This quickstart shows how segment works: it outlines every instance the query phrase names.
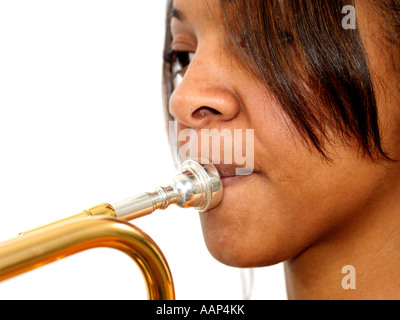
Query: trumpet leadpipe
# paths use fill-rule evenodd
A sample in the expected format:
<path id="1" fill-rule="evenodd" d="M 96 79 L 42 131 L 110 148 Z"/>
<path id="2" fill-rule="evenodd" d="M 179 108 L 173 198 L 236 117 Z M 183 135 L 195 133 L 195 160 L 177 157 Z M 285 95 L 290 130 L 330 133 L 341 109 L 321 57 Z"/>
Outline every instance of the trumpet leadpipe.
<path id="1" fill-rule="evenodd" d="M 201 212 L 213 209 L 219 204 L 222 198 L 223 188 L 219 173 L 215 166 L 211 164 L 202 165 L 192 160 L 187 160 L 182 164 L 178 173 L 169 185 L 157 188 L 151 192 L 146 192 L 113 204 L 104 203 L 90 208 L 79 213 L 61 220 L 46 225 L 46 227 L 73 219 L 80 218 L 98 216 L 107 216 L 122 219 L 128 221 L 139 218 L 152 213 L 158 209 L 163 210 L 173 204 L 183 208 L 194 208 Z M 41 227 L 21 233 L 18 236 L 22 236 L 42 228 Z"/>

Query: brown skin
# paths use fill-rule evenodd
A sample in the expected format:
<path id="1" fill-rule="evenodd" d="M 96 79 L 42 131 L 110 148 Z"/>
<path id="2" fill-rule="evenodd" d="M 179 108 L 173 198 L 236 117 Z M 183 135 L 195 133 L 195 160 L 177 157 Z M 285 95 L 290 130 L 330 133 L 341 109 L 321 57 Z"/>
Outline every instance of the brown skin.
<path id="1" fill-rule="evenodd" d="M 332 162 L 328 162 L 316 151 L 302 140 L 271 94 L 252 76 L 231 57 L 204 0 L 175 0 L 173 5 L 183 13 L 183 20 L 172 18 L 173 50 L 196 52 L 195 57 L 187 69 L 182 82 L 175 90 L 170 101 L 170 112 L 178 122 L 178 131 L 186 128 L 203 129 L 255 129 L 255 164 L 254 173 L 226 186 L 221 206 L 200 215 L 205 241 L 210 252 L 216 259 L 231 266 L 244 267 L 268 266 L 284 261 L 289 299 L 400 298 L 400 165 L 396 162 L 384 162 L 374 163 L 360 154 L 358 146 L 349 142 L 345 145 L 332 135 L 333 143 L 327 146 Z M 399 137 L 400 133 L 400 95 L 397 87 L 399 75 L 394 71 L 392 52 L 386 49 L 377 18 L 364 23 L 374 12 L 364 1 L 360 1 L 357 8 L 360 29 L 371 64 L 383 134 L 383 144 L 390 157 L 400 159 Z M 341 285 L 342 277 L 341 270 L 344 265 L 354 265 L 357 273 L 357 290 L 344 290 Z M 218 112 L 212 112 L 202 107 L 207 107 Z M 211 6 L 211 11 L 220 9 Z"/>

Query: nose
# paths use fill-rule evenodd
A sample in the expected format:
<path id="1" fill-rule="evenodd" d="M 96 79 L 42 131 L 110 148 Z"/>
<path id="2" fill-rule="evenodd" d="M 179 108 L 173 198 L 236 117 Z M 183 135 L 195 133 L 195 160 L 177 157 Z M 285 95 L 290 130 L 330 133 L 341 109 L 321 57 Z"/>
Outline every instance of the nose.
<path id="1" fill-rule="evenodd" d="M 200 128 L 209 127 L 218 122 L 226 122 L 235 118 L 240 112 L 240 101 L 234 89 L 232 73 L 232 60 L 225 68 L 221 56 L 214 60 L 208 56 L 202 55 L 196 54 L 185 73 L 181 82 L 175 89 L 170 98 L 169 105 L 169 111 L 174 118 L 186 126 L 192 128 Z"/>

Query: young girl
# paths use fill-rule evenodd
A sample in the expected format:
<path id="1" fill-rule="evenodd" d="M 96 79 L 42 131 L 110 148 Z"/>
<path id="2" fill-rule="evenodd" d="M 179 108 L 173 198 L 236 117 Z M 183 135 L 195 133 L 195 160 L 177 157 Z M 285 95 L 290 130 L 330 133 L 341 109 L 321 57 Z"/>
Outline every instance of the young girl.
<path id="1" fill-rule="evenodd" d="M 252 0 L 174 0 L 169 3 L 165 49 L 164 82 L 168 118 L 176 121 L 178 134 L 187 128 L 200 135 L 201 130 L 243 130 L 241 145 L 247 143 L 244 132 L 250 129 L 254 134 L 254 166 L 245 176 L 236 174 L 243 165 L 234 161 L 218 165 L 224 187 L 224 197 L 218 208 L 200 214 L 204 238 L 210 253 L 221 262 L 236 267 L 260 267 L 285 262 L 288 297 L 294 299 L 400 299 L 400 123 L 399 59 L 400 55 L 400 0 Z"/>

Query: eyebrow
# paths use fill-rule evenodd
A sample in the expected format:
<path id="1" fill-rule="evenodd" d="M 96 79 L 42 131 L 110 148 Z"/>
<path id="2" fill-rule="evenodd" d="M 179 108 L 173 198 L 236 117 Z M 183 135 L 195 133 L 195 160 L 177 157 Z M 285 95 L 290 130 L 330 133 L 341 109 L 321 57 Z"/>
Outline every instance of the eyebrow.
<path id="1" fill-rule="evenodd" d="M 170 14 L 170 18 L 175 18 L 179 20 L 179 21 L 183 21 L 184 20 L 184 16 L 182 12 L 179 10 L 175 8 L 172 8 Z"/>

